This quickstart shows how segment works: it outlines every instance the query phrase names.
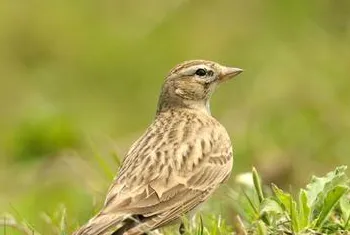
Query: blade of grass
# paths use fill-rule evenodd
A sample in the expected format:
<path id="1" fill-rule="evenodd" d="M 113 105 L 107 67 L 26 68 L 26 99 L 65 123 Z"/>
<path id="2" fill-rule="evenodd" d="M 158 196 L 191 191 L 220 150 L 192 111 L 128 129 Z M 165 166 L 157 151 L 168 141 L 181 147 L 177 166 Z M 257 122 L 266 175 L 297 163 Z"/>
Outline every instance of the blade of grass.
<path id="1" fill-rule="evenodd" d="M 60 235 L 67 235 L 66 230 L 66 215 L 67 215 L 66 211 L 66 207 L 62 206 L 61 218 L 60 225 Z"/>
<path id="2" fill-rule="evenodd" d="M 203 235 L 203 222 L 201 214 L 199 217 L 200 221 L 199 226 L 197 231 L 197 235 Z"/>
<path id="3" fill-rule="evenodd" d="M 260 204 L 264 199 L 264 195 L 262 189 L 260 176 L 259 176 L 258 172 L 257 172 L 255 167 L 252 168 L 252 173 L 254 185 L 255 189 L 257 193 Z"/>
<path id="4" fill-rule="evenodd" d="M 40 235 L 40 233 L 36 231 L 33 225 L 31 224 L 25 219 L 24 218 L 16 209 L 11 203 L 10 205 L 11 209 L 15 212 L 18 218 L 20 218 L 21 222 L 21 223 L 23 226 L 21 227 L 25 227 L 29 230 L 30 230 L 33 235 L 35 234 L 36 235 Z"/>
<path id="5" fill-rule="evenodd" d="M 258 217 L 259 213 L 258 209 L 254 204 L 253 202 L 247 194 L 243 188 L 241 188 L 242 191 L 244 195 L 251 207 L 255 213 L 255 216 Z"/>
<path id="6" fill-rule="evenodd" d="M 96 149 L 96 148 L 92 141 L 90 139 L 89 144 L 90 142 L 90 147 L 93 153 L 93 156 L 95 160 L 98 164 L 100 168 L 101 168 L 103 172 L 106 176 L 107 177 L 111 179 L 115 176 L 115 173 L 111 168 L 104 158 L 100 155 Z"/>

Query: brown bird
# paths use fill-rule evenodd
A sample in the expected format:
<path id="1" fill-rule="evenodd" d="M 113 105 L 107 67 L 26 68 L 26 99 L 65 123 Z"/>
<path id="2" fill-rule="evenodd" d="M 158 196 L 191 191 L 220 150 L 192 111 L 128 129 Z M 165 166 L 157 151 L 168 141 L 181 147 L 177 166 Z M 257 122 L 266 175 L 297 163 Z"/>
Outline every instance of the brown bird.
<path id="1" fill-rule="evenodd" d="M 86 224 L 76 231 L 73 235 L 102 235 L 106 234 L 121 235 L 142 235 L 149 231 L 180 221 L 182 216 L 191 211 L 204 201 L 229 177 L 232 167 L 233 156 L 230 138 L 224 127 L 211 115 L 209 107 L 209 100 L 217 85 L 241 73 L 242 69 L 226 67 L 214 62 L 202 60 L 192 60 L 178 65 L 170 71 L 162 87 L 155 119 L 145 132 L 132 146 L 126 155 L 118 175 L 109 189 L 104 206 L 101 211 Z"/>

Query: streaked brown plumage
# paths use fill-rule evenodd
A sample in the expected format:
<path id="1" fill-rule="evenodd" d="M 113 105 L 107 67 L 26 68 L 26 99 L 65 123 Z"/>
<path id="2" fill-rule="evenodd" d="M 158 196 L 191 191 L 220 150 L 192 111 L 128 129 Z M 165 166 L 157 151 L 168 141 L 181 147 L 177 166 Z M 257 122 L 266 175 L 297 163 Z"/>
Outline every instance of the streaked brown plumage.
<path id="1" fill-rule="evenodd" d="M 119 173 L 109 190 L 104 206 L 101 211 L 85 225 L 75 232 L 74 235 L 101 235 L 105 234 L 122 235 L 140 235 L 144 233 L 178 221 L 183 215 L 192 210 L 207 199 L 220 184 L 228 178 L 232 167 L 232 149 L 230 139 L 224 127 L 210 114 L 209 101 L 211 95 L 218 84 L 239 74 L 242 70 L 223 66 L 211 61 L 195 60 L 184 62 L 171 70 L 164 83 L 160 96 L 155 120 L 141 137 L 132 145 L 125 158 Z"/>

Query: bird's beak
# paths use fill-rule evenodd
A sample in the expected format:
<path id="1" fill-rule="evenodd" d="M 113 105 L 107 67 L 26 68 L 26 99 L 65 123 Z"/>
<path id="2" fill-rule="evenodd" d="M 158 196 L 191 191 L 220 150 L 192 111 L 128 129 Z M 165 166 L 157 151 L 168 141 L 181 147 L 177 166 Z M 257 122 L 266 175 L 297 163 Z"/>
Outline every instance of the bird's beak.
<path id="1" fill-rule="evenodd" d="M 239 68 L 237 68 L 221 66 L 221 72 L 219 76 L 219 82 L 223 82 L 232 78 L 240 74 L 243 70 Z"/>

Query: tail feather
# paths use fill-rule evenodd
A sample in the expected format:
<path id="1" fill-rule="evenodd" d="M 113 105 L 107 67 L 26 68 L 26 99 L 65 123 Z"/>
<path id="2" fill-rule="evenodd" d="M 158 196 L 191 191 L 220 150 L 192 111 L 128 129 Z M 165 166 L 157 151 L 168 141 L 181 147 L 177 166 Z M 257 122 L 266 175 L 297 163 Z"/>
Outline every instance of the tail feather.
<path id="1" fill-rule="evenodd" d="M 136 223 L 134 222 L 132 226 L 129 227 L 125 230 L 123 230 L 123 233 L 114 233 L 111 235 L 121 235 L 119 234 L 126 235 L 145 235 L 152 230 L 156 229 L 160 221 L 160 217 L 156 216 L 153 217 L 147 218 L 146 218 Z"/>
<path id="2" fill-rule="evenodd" d="M 142 224 L 145 219 L 143 216 L 137 215 L 133 215 L 135 216 L 130 217 L 126 220 L 124 220 L 124 225 L 111 234 L 112 235 L 128 235 L 130 230 L 132 230 Z M 146 235 L 145 231 L 139 230 L 135 233 L 132 235 Z"/>
<path id="3" fill-rule="evenodd" d="M 123 222 L 126 217 L 126 216 L 118 214 L 99 214 L 93 218 L 86 224 L 81 227 L 76 231 L 72 234 L 75 235 L 105 235 L 106 233 L 114 228 L 117 229 L 117 227 L 123 226 Z"/>

